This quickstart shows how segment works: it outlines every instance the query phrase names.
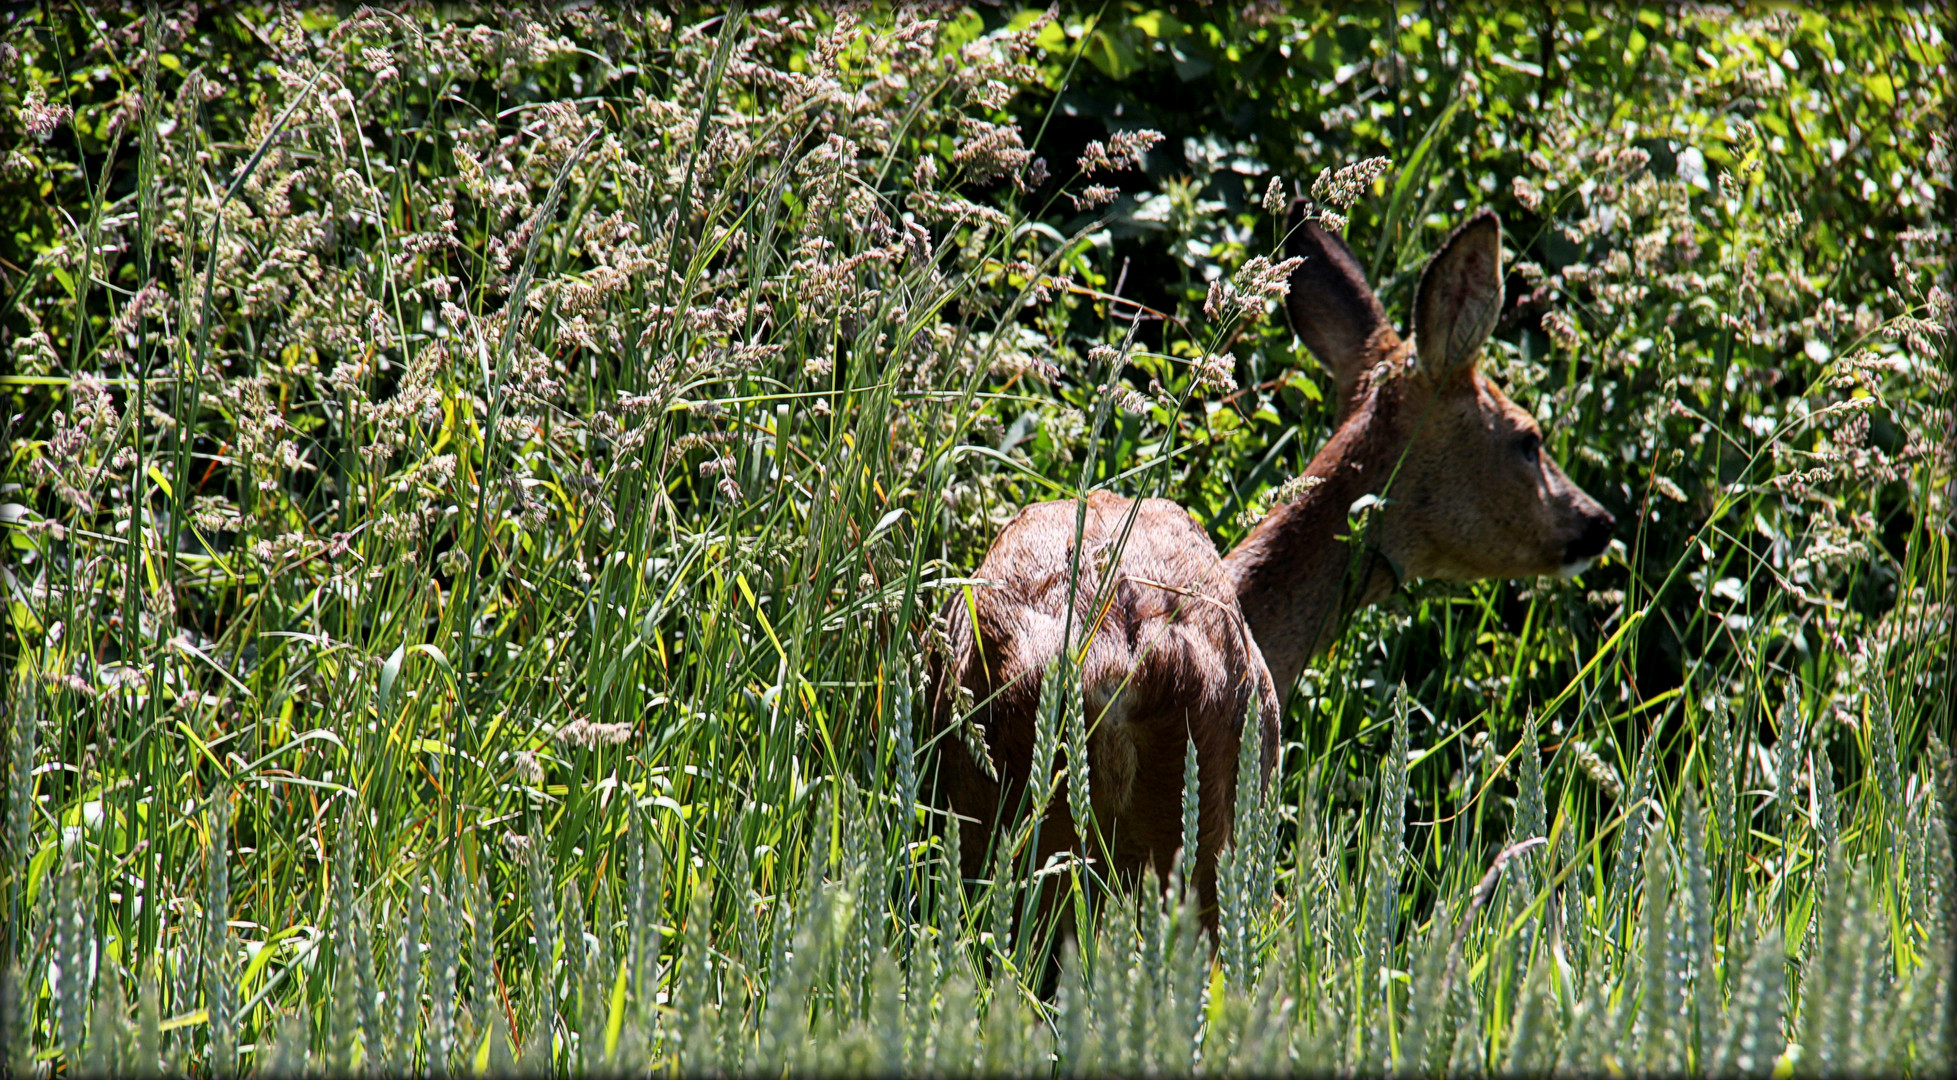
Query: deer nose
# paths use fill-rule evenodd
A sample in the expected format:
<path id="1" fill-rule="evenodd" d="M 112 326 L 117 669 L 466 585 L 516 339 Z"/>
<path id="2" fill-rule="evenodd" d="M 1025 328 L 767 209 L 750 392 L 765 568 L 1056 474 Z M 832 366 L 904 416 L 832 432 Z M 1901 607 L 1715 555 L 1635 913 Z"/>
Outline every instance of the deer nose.
<path id="1" fill-rule="evenodd" d="M 1608 546 L 1615 524 L 1615 517 L 1606 512 L 1600 512 L 1596 515 L 1586 517 L 1582 532 L 1575 540 L 1567 544 L 1564 553 L 1564 563 L 1571 563 L 1592 559 L 1600 555 Z"/>

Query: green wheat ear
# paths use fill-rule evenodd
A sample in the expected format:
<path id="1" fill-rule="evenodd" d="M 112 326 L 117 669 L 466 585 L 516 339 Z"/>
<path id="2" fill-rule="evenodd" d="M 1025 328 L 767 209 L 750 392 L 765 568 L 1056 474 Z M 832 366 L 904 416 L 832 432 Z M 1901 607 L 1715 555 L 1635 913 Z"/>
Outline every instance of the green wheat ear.
<path id="1" fill-rule="evenodd" d="M 1694 1062 L 1705 1063 L 1710 1047 L 1710 1026 L 1721 998 L 1718 978 L 1714 965 L 1717 945 L 1713 935 L 1713 896 L 1705 849 L 1703 816 L 1700 809 L 1697 785 L 1687 782 L 1681 801 L 1680 818 L 1680 863 L 1684 878 L 1686 931 L 1680 950 L 1680 962 L 1689 970 L 1692 987 L 1689 1003 L 1685 1008 L 1685 1044 Z"/>
<path id="2" fill-rule="evenodd" d="M 263 1058 L 262 1074 L 268 1077 L 294 1078 L 306 1075 L 309 1059 L 309 1020 L 303 1011 L 295 1011 L 281 1016 L 274 1026 L 274 1036 L 269 1055 Z"/>
<path id="3" fill-rule="evenodd" d="M 1548 1051 L 1559 1043 L 1561 1012 L 1550 985 L 1549 966 L 1553 960 L 1540 957 L 1532 964 L 1518 1001 L 1514 1024 L 1508 1035 L 1508 1052 L 1502 1068 L 1510 1075 L 1534 1075 L 1543 1071 L 1549 1066 Z"/>
<path id="4" fill-rule="evenodd" d="M 169 1063 L 165 1060 L 161 1040 L 161 1004 L 155 969 L 156 961 L 145 962 L 141 969 L 135 1040 L 130 1070 L 132 1075 L 148 1077 L 162 1074 L 167 1071 Z M 10 1037 L 15 1033 L 10 1030 L 0 1027 Z M 0 998 L 5 998 L 6 991 L 0 988 Z M 0 1024 L 7 1022 L 0 1017 Z"/>
<path id="5" fill-rule="evenodd" d="M 236 1071 L 236 1031 L 233 1019 L 233 966 L 228 925 L 230 902 L 229 873 L 229 851 L 231 808 L 227 793 L 221 790 L 212 797 L 206 819 L 209 838 L 206 866 L 204 926 L 205 1002 L 210 1024 L 210 1060 L 213 1073 L 226 1077 Z"/>
<path id="6" fill-rule="evenodd" d="M 87 1049 L 83 1062 L 85 1069 L 96 1074 L 124 1073 L 132 1067 L 130 1043 L 132 1032 L 128 1023 L 126 995 L 122 986 L 122 977 L 115 964 L 105 961 L 99 964 L 96 974 L 97 989 L 95 1001 L 89 1017 Z"/>
<path id="7" fill-rule="evenodd" d="M 373 901 L 364 895 L 356 899 L 353 909 L 352 944 L 354 976 L 350 990 L 357 1007 L 362 1062 L 380 1069 L 387 1061 L 383 1018 L 381 1012 L 381 992 L 375 966 L 375 944 L 373 938 Z"/>
<path id="8" fill-rule="evenodd" d="M 457 1044 L 458 975 L 460 964 L 459 914 L 455 902 L 461 898 L 454 865 L 428 898 L 429 972 L 428 988 L 429 1006 L 424 1048 L 424 1062 L 431 1072 L 445 1074 L 451 1068 Z"/>
<path id="9" fill-rule="evenodd" d="M 1452 1057 L 1454 1027 L 1445 1011 L 1451 992 L 1446 971 L 1454 937 L 1452 911 L 1438 911 L 1412 971 L 1405 1031 L 1401 1039 L 1396 1069 L 1419 1074 L 1430 1072 L 1438 1053 L 1445 1051 Z"/>
<path id="10" fill-rule="evenodd" d="M 418 872 L 400 901 L 401 911 L 397 931 L 392 946 L 393 985 L 389 988 L 391 1024 L 389 1061 L 406 1068 L 414 1068 L 418 1037 L 422 1028 L 420 1009 L 422 974 L 421 942 L 424 907 L 420 881 L 426 872 Z"/>
<path id="11" fill-rule="evenodd" d="M 1735 748 L 1735 738 L 1731 724 L 1730 700 L 1722 696 L 1716 700 L 1711 711 L 1707 758 L 1707 767 L 1713 823 L 1716 829 L 1720 890 L 1725 895 L 1743 846 L 1736 819 L 1737 793 L 1741 785 L 1745 764 Z"/>
<path id="12" fill-rule="evenodd" d="M 1646 737 L 1632 768 L 1631 784 L 1617 810 L 1625 818 L 1617 835 L 1617 854 L 1608 881 L 1607 889 L 1609 918 L 1615 921 L 1626 915 L 1633 891 L 1635 871 L 1639 864 L 1645 839 L 1649 814 L 1648 800 L 1654 779 L 1656 746 L 1660 729 L 1655 728 Z"/>
<path id="13" fill-rule="evenodd" d="M 1682 1067 L 1683 1059 L 1677 1028 L 1681 974 L 1674 960 L 1671 862 L 1664 831 L 1655 829 L 1644 846 L 1642 1010 L 1639 1017 L 1642 1045 L 1639 1055 L 1642 1065 L 1654 1071 L 1669 1071 Z"/>
<path id="14" fill-rule="evenodd" d="M 1391 964 L 1398 920 L 1399 886 L 1404 861 L 1405 803 L 1407 794 L 1408 708 L 1403 688 L 1395 687 L 1387 703 L 1392 715 L 1392 737 L 1383 767 L 1378 813 L 1379 831 L 1373 839 L 1371 860 L 1368 867 L 1365 904 L 1367 933 L 1364 948 L 1358 958 L 1364 966 L 1361 973 L 1364 985 L 1386 995 L 1390 987 L 1378 983 L 1378 973 Z M 1372 1019 L 1369 1055 L 1373 1061 L 1384 1062 L 1386 1054 L 1385 1008 L 1390 1007 L 1390 999 L 1376 999 L 1369 988 L 1360 1014 Z"/>
<path id="15" fill-rule="evenodd" d="M 1518 787 L 1516 815 L 1509 842 L 1514 843 L 1534 837 L 1547 835 L 1547 815 L 1536 716 L 1532 710 L 1527 715 L 1516 749 L 1518 756 Z"/>

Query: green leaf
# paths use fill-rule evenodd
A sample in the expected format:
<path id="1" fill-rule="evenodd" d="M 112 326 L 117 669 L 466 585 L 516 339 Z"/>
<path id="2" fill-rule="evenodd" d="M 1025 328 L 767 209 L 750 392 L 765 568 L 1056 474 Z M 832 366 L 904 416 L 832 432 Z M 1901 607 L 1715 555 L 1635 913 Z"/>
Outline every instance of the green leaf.
<path id="1" fill-rule="evenodd" d="M 1111 79 L 1121 80 L 1141 68 L 1141 59 L 1134 45 L 1127 40 L 1127 34 L 1122 32 L 1122 28 L 1096 30 L 1084 51 L 1086 58 Z"/>
<path id="2" fill-rule="evenodd" d="M 393 688 L 399 675 L 406 651 L 406 646 L 404 642 L 394 650 L 383 664 L 379 677 L 379 714 L 384 718 L 389 714 L 392 701 Z"/>
<path id="3" fill-rule="evenodd" d="M 1160 38 L 1185 35 L 1188 31 L 1188 26 L 1174 16 L 1160 10 L 1153 10 L 1134 16 L 1129 23 L 1151 38 Z"/>
<path id="4" fill-rule="evenodd" d="M 1884 72 L 1875 72 L 1870 75 L 1863 84 L 1869 94 L 1885 106 L 1893 107 L 1896 102 L 1894 85 L 1890 75 Z"/>

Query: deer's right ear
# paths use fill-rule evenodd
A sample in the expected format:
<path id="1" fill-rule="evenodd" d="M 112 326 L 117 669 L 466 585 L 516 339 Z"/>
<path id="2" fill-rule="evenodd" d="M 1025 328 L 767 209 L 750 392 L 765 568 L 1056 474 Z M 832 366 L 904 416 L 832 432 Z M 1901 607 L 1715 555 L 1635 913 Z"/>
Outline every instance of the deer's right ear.
<path id="1" fill-rule="evenodd" d="M 1309 201 L 1301 198 L 1292 203 L 1286 224 L 1286 255 L 1304 260 L 1291 275 L 1286 310 L 1293 330 L 1337 380 L 1341 407 L 1348 402 L 1354 386 L 1367 369 L 1365 345 L 1386 324 L 1386 316 L 1359 263 L 1344 241 L 1308 215 Z"/>
<path id="2" fill-rule="evenodd" d="M 1483 210 L 1453 233 L 1423 271 L 1416 291 L 1413 324 L 1419 363 L 1428 377 L 1439 381 L 1473 361 L 1497 324 L 1503 299 L 1500 219 L 1490 210 Z"/>

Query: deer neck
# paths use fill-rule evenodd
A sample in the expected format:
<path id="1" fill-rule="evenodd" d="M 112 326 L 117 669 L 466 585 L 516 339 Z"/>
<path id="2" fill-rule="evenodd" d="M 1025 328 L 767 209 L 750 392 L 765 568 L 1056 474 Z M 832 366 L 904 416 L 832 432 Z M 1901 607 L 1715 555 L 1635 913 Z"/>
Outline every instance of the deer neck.
<path id="1" fill-rule="evenodd" d="M 1353 611 L 1381 600 L 1397 587 L 1400 573 L 1377 546 L 1377 516 L 1357 540 L 1349 538 L 1348 513 L 1353 503 L 1365 495 L 1380 493 L 1408 441 L 1396 420 L 1401 410 L 1400 394 L 1390 384 L 1366 395 L 1305 470 L 1320 481 L 1292 502 L 1274 508 L 1224 560 L 1245 618 L 1282 697 L 1308 661 L 1336 641 L 1341 623 Z"/>

